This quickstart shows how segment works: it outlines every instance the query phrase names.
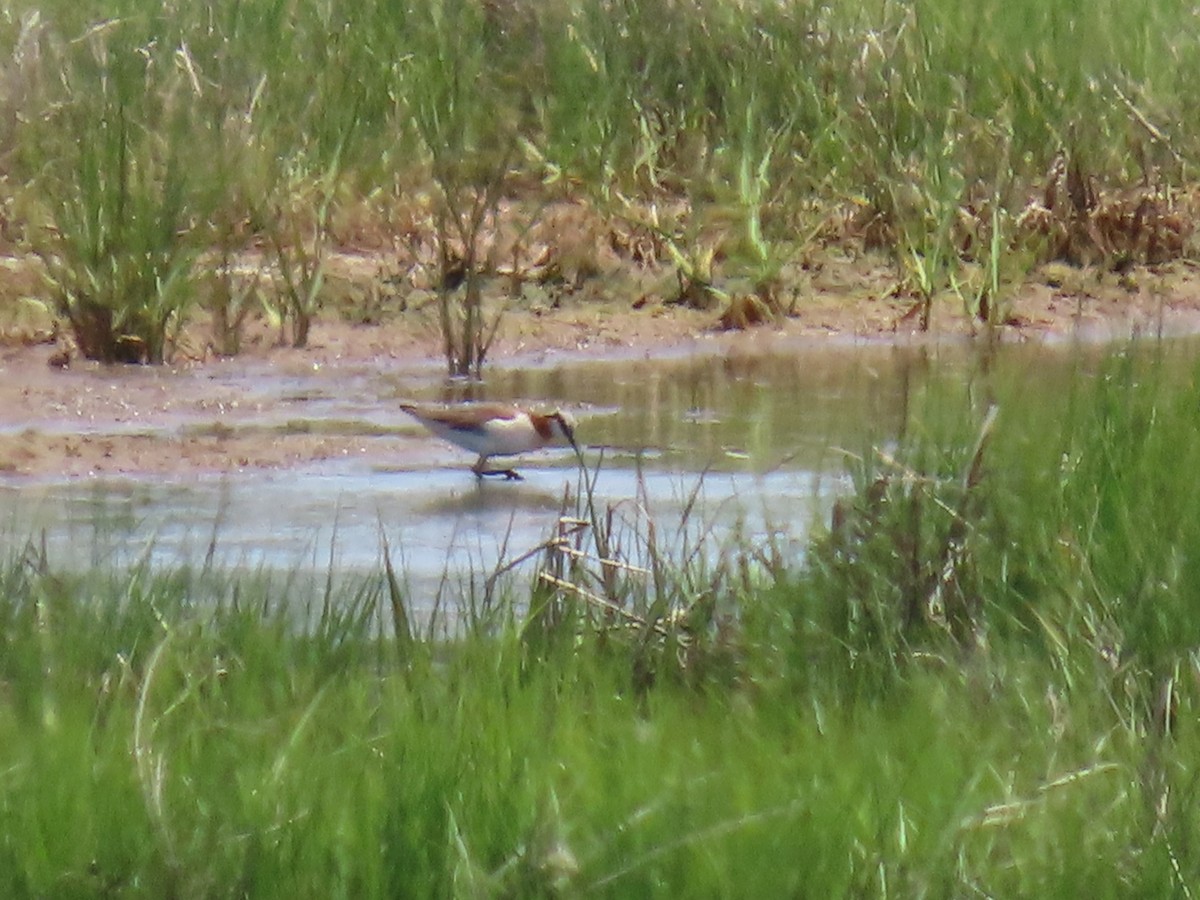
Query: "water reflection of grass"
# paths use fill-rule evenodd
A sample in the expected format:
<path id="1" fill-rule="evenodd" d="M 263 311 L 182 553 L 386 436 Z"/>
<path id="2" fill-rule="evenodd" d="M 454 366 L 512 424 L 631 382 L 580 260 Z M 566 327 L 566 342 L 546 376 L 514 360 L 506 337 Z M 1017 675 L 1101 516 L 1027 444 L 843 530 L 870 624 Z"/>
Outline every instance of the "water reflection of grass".
<path id="1" fill-rule="evenodd" d="M 1128 355 L 1112 360 L 1096 379 L 1065 381 L 1055 396 L 1029 392 L 1036 375 L 997 389 L 997 418 L 928 400 L 902 445 L 857 467 L 858 490 L 798 569 L 768 546 L 741 545 L 715 557 L 676 547 L 643 516 L 631 530 L 604 509 L 572 508 L 535 555 L 540 573 L 525 591 L 482 575 L 470 581 L 475 614 L 457 640 L 438 639 L 409 618 L 402 580 L 391 570 L 316 592 L 300 629 L 286 584 L 199 568 L 157 571 L 146 565 L 74 576 L 52 570 L 35 545 L 0 570 L 0 886 L 6 894 L 486 895 L 855 896 L 1185 896 L 1200 877 L 1195 807 L 1200 640 L 1197 406 L 1191 381 L 1157 359 Z"/>

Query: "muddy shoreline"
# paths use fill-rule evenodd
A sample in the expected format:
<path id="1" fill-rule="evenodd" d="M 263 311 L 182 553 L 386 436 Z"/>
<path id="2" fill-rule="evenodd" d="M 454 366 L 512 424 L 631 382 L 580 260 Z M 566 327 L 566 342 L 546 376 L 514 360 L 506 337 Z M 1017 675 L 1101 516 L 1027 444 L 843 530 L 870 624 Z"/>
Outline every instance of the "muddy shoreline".
<path id="1" fill-rule="evenodd" d="M 252 387 L 256 373 L 296 382 L 300 393 L 307 378 L 322 376 L 320 391 L 355 392 L 354 381 L 377 373 L 407 373 L 433 383 L 443 376 L 437 331 L 429 317 L 414 316 L 366 326 L 329 315 L 317 320 L 308 349 L 280 347 L 275 333 L 262 322 L 249 328 L 240 356 L 216 359 L 205 345 L 201 326 L 189 333 L 174 364 L 160 367 L 105 366 L 75 358 L 61 368 L 62 343 L 35 332 L 9 331 L 0 347 L 0 479 L 62 479 L 292 469 L 339 458 L 384 467 L 428 450 L 415 446 L 403 422 L 347 423 L 345 432 L 313 433 L 289 411 L 302 396 L 258 394 Z M 635 309 L 628 303 L 582 302 L 556 310 L 508 310 L 488 362 L 495 367 L 539 367 L 577 359 L 677 356 L 690 354 L 749 355 L 777 352 L 802 354 L 808 346 L 963 342 L 986 340 L 980 327 L 951 303 L 938 303 L 931 333 L 917 333 L 911 298 L 867 298 L 829 287 L 796 305 L 796 316 L 740 331 L 720 331 L 712 313 L 662 305 Z M 1075 282 L 1067 286 L 1056 271 L 1028 283 L 1012 300 L 1007 323 L 991 336 L 1002 342 L 1123 340 L 1135 334 L 1173 336 L 1200 333 L 1200 278 L 1194 266 L 1179 262 L 1129 277 L 1084 270 L 1070 273 Z"/>

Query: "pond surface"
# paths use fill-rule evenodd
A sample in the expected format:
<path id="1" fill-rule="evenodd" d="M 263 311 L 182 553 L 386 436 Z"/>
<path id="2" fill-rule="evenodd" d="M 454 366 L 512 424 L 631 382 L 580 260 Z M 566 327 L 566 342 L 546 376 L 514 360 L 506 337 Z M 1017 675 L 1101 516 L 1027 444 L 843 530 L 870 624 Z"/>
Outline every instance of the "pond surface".
<path id="1" fill-rule="evenodd" d="M 653 519 L 660 541 L 682 545 L 703 535 L 713 549 L 732 538 L 779 547 L 799 558 L 811 525 L 826 518 L 834 498 L 848 487 L 848 460 L 896 441 L 936 384 L 939 404 L 979 405 L 993 378 L 1024 378 L 1044 389 L 1076 364 L 1078 347 L 1014 346 L 984 356 L 971 347 L 807 342 L 763 352 L 695 354 L 654 358 L 549 358 L 491 368 L 483 384 L 448 383 L 435 366 L 404 367 L 385 362 L 327 365 L 299 373 L 232 364 L 173 375 L 202 380 L 221 401 L 220 415 L 196 406 L 136 423 L 140 432 L 169 437 L 208 429 L 327 433 L 398 442 L 394 459 L 348 457 L 277 471 L 106 478 L 0 480 L 0 539 L 13 553 L 34 535 L 59 565 L 125 564 L 144 557 L 167 564 L 201 563 L 289 570 L 371 571 L 381 566 L 383 539 L 406 576 L 418 607 L 458 572 L 488 570 L 536 546 L 553 532 L 568 491 L 578 492 L 581 482 L 573 453 L 549 451 L 519 460 L 524 482 L 477 482 L 467 469 L 474 457 L 428 435 L 396 407 L 400 397 L 431 401 L 500 400 L 566 408 L 575 413 L 598 504 L 639 527 Z"/>

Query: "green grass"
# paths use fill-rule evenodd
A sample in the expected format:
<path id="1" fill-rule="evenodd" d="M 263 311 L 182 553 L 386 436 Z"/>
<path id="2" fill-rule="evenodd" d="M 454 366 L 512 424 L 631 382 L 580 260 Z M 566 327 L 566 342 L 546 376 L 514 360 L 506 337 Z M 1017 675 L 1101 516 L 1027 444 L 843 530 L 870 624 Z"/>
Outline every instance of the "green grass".
<path id="1" fill-rule="evenodd" d="M 746 546 L 702 567 L 659 555 L 652 535 L 614 533 L 582 503 L 581 549 L 636 547 L 649 556 L 649 575 L 621 569 L 613 580 L 547 544 L 541 569 L 624 606 L 618 618 L 577 592 L 548 586 L 488 599 L 501 614 L 469 620 L 458 638 L 397 641 L 386 573 L 336 583 L 329 607 L 289 608 L 293 581 L 206 569 L 55 572 L 35 545 L 0 569 L 0 886 L 5 896 L 931 896 L 1189 896 L 1200 875 L 1195 809 L 1200 732 L 1195 558 L 1200 517 L 1195 478 L 1196 368 L 1166 350 L 1133 349 L 1063 382 L 1061 394 L 1032 399 L 1028 383 L 989 384 L 1001 411 L 989 431 L 984 409 L 950 403 L 936 390 L 919 402 L 901 447 L 863 462 L 839 532 L 815 536 L 804 566 L 765 564 Z"/>

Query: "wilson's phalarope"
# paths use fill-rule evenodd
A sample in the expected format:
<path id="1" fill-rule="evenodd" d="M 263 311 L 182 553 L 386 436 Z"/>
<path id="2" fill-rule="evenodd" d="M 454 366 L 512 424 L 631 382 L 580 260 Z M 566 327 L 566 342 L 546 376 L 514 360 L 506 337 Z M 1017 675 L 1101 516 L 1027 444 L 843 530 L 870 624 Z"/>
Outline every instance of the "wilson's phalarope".
<path id="1" fill-rule="evenodd" d="M 556 410 L 543 413 L 497 403 L 480 403 L 449 407 L 412 403 L 401 403 L 400 407 L 438 437 L 479 455 L 472 469 L 477 478 L 492 475 L 502 475 L 509 480 L 521 480 L 521 476 L 513 469 L 485 469 L 489 457 L 510 456 L 555 445 L 566 445 L 579 452 L 574 436 L 575 422 L 569 413 Z"/>

